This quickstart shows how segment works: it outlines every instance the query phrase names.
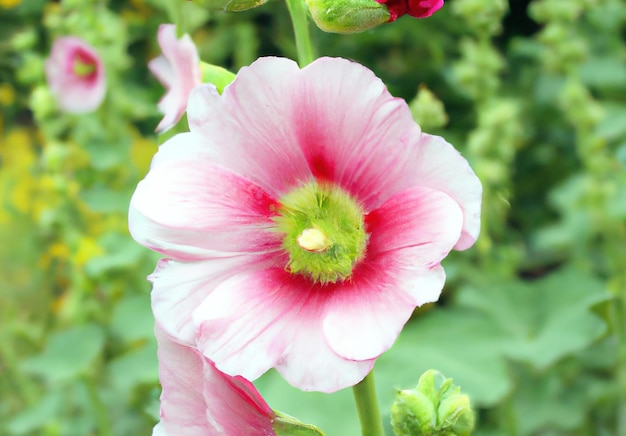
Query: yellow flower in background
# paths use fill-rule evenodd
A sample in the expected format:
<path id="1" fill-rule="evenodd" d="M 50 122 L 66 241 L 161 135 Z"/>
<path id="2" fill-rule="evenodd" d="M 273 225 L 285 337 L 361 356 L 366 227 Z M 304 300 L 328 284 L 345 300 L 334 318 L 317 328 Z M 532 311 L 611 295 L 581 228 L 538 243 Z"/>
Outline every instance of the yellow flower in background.
<path id="1" fill-rule="evenodd" d="M 14 103 L 15 99 L 15 92 L 13 88 L 10 84 L 6 83 L 0 83 L 0 106 L 10 106 Z M 0 4 L 3 1 L 7 0 L 0 0 Z"/>
<path id="2" fill-rule="evenodd" d="M 31 171 L 36 161 L 36 155 L 33 146 L 32 135 L 25 129 L 12 129 L 0 143 L 0 160 L 2 164 L 2 171 L 0 171 L 0 196 L 3 200 L 0 206 L 0 222 L 7 222 L 10 218 L 8 211 L 13 208 L 22 213 L 26 213 L 30 210 L 33 196 L 35 189 L 36 181 Z"/>
<path id="3" fill-rule="evenodd" d="M 152 159 L 158 148 L 155 141 L 141 136 L 135 129 L 131 133 L 133 140 L 130 151 L 130 158 L 133 165 L 142 176 L 147 173 Z"/>
<path id="4" fill-rule="evenodd" d="M 47 250 L 42 253 L 38 263 L 39 268 L 45 268 L 49 267 L 53 260 L 58 259 L 64 260 L 69 258 L 69 249 L 67 245 L 60 241 L 56 241 L 51 244 L 47 247 Z"/>
<path id="5" fill-rule="evenodd" d="M 21 3 L 21 0 L 0 0 L 0 7 L 7 9 L 13 8 Z"/>
<path id="6" fill-rule="evenodd" d="M 77 244 L 76 251 L 71 254 L 71 261 L 75 266 L 82 267 L 91 259 L 104 254 L 104 250 L 98 243 L 95 239 L 89 236 L 81 236 Z"/>
<path id="7" fill-rule="evenodd" d="M 33 139 L 31 133 L 26 129 L 17 128 L 8 132 L 4 140 L 0 142 L 0 157 L 3 163 L 3 169 L 10 171 L 14 171 L 18 174 L 32 166 L 36 159 L 36 156 L 32 145 Z"/>

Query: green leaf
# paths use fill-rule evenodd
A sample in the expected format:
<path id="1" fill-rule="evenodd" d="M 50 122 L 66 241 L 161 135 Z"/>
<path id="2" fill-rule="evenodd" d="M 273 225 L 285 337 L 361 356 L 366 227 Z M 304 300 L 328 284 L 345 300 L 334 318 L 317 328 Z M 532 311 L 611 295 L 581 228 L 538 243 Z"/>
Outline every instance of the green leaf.
<path id="1" fill-rule="evenodd" d="M 459 294 L 459 304 L 481 310 L 496 327 L 507 332 L 508 338 L 503 350 L 507 356 L 516 360 L 528 363 L 539 369 L 546 368 L 562 358 L 584 349 L 602 336 L 606 330 L 606 323 L 590 311 L 593 306 L 610 298 L 602 283 L 585 273 L 571 269 L 563 269 L 545 278 L 528 283 L 517 282 L 505 283 L 499 286 L 487 287 L 481 289 L 469 287 Z"/>
<path id="2" fill-rule="evenodd" d="M 206 8 L 216 10 L 223 10 L 233 12 L 241 11 L 260 6 L 264 4 L 268 0 L 191 0 L 195 3 Z"/>
<path id="3" fill-rule="evenodd" d="M 317 428 L 323 428 L 327 436 L 341 436 L 359 434 L 359 422 L 351 390 L 347 389 L 331 394 L 301 391 L 291 386 L 275 371 L 271 370 L 259 379 L 255 381 L 255 385 L 269 405 L 275 410 L 280 410 L 296 417 L 301 421 L 314 424 Z"/>
<path id="4" fill-rule="evenodd" d="M 582 375 L 574 378 L 568 377 L 564 368 L 557 366 L 544 373 L 538 374 L 520 370 L 516 377 L 525 382 L 520 384 L 513 400 L 513 407 L 518 418 L 515 421 L 519 435 L 546 434 L 548 429 L 557 429 L 572 432 L 583 424 L 585 416 L 589 415 L 590 393 L 599 386 L 597 382 L 592 383 Z"/>
<path id="5" fill-rule="evenodd" d="M 154 318 L 152 314 L 150 303 L 150 297 L 147 295 L 127 295 L 120 300 L 114 308 L 110 324 L 112 331 L 125 342 L 130 342 L 145 339 L 152 340 L 154 337 Z"/>
<path id="6" fill-rule="evenodd" d="M 70 379 L 88 373 L 103 349 L 105 337 L 101 329 L 93 324 L 86 324 L 51 334 L 43 351 L 39 354 L 31 357 L 22 362 L 21 369 L 25 372 L 41 376 L 50 382 L 57 382 Z"/>
<path id="7" fill-rule="evenodd" d="M 110 188 L 102 186 L 95 186 L 95 187 L 81 191 L 80 196 L 81 200 L 94 212 L 107 213 L 127 213 L 132 194 L 128 192 L 124 192 L 112 191 Z"/>
<path id="8" fill-rule="evenodd" d="M 382 409 L 392 404 L 395 394 L 394 388 L 404 388 L 416 386 L 417 376 L 432 368 L 452 378 L 471 398 L 473 405 L 491 406 L 496 404 L 505 397 L 512 388 L 502 350 L 507 339 L 506 333 L 491 320 L 482 315 L 471 310 L 456 308 L 437 309 L 426 314 L 405 326 L 394 346 L 379 358 L 376 365 L 376 377 Z"/>
<path id="9" fill-rule="evenodd" d="M 50 390 L 37 402 L 33 405 L 21 411 L 10 420 L 6 429 L 9 434 L 16 435 L 31 433 L 58 418 L 63 405 L 66 401 L 62 391 L 58 390 Z"/>
<path id="10" fill-rule="evenodd" d="M 141 347 L 132 350 L 110 361 L 108 365 L 108 371 L 112 386 L 117 394 L 131 392 L 133 388 L 141 384 L 158 383 L 158 364 L 156 352 L 157 351 L 156 340 L 151 340 Z"/>
<path id="11" fill-rule="evenodd" d="M 99 240 L 99 245 L 105 249 L 105 255 L 95 257 L 90 259 L 85 266 L 85 271 L 88 276 L 95 277 L 115 269 L 124 270 L 135 269 L 145 253 L 145 249 L 126 235 L 115 233 L 107 233 Z"/>

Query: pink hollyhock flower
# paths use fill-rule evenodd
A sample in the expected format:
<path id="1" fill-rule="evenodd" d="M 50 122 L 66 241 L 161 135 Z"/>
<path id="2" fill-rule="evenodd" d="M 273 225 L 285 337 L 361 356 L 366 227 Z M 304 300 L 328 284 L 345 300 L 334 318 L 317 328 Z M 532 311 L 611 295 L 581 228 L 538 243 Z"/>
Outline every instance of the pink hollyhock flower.
<path id="1" fill-rule="evenodd" d="M 153 436 L 196 436 L 217 435 L 242 436 L 257 435 L 261 436 L 276 435 L 271 425 L 276 416 L 252 384 L 241 377 L 231 377 L 216 369 L 213 363 L 201 354 L 197 349 L 176 343 L 157 326 L 155 330 L 158 344 L 159 373 L 162 389 L 160 414 L 162 418 L 153 431 Z"/>
<path id="2" fill-rule="evenodd" d="M 192 89 L 201 82 L 202 75 L 199 56 L 196 47 L 187 33 L 179 39 L 176 36 L 175 24 L 164 24 L 159 26 L 157 38 L 162 51 L 162 55 L 150 61 L 147 66 L 157 79 L 163 84 L 166 89 L 165 96 L 158 102 L 158 108 L 164 117 L 156 128 L 156 132 L 163 132 L 174 126 L 180 119 L 185 111 L 189 94 Z"/>
<path id="3" fill-rule="evenodd" d="M 451 249 L 464 250 L 473 244 L 480 230 L 481 184 L 463 157 L 442 138 L 421 133 L 405 101 L 391 96 L 382 82 L 369 69 L 344 59 L 320 58 L 301 70 L 294 61 L 280 58 L 262 58 L 242 70 L 220 96 L 213 85 L 198 86 L 191 94 L 188 109 L 190 132 L 177 135 L 162 145 L 153 160 L 150 172 L 138 186 L 131 201 L 129 223 L 132 236 L 142 244 L 166 256 L 151 275 L 153 312 L 160 325 L 171 335 L 188 344 L 195 344 L 221 371 L 253 380 L 273 366 L 293 385 L 304 390 L 334 391 L 357 383 L 372 369 L 375 359 L 391 347 L 415 307 L 438 299 L 446 276 L 440 263 Z"/>
<path id="4" fill-rule="evenodd" d="M 56 39 L 53 44 L 50 56 L 45 63 L 45 71 L 51 92 L 57 100 L 60 108 L 68 113 L 84 113 L 93 111 L 99 107 L 104 98 L 106 90 L 106 83 L 104 67 L 100 58 L 94 49 L 84 41 L 76 37 L 70 36 Z"/>
<path id="5" fill-rule="evenodd" d="M 425 18 L 430 16 L 444 5 L 444 0 L 375 0 L 379 3 L 387 5 L 388 8 L 391 15 L 390 22 L 394 21 L 399 17 L 406 14 L 416 18 Z"/>

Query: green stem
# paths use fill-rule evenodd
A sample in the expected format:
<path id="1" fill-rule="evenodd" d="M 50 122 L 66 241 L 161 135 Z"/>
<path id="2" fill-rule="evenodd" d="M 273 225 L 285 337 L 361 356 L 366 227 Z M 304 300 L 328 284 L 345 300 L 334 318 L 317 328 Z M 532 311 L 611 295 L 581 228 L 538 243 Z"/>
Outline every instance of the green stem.
<path id="1" fill-rule="evenodd" d="M 363 436 L 384 436 L 384 432 L 379 410 L 376 394 L 374 379 L 372 370 L 362 381 L 353 387 L 353 391 L 355 399 Z"/>
<path id="2" fill-rule="evenodd" d="M 313 61 L 315 57 L 313 51 L 309 33 L 308 22 L 304 0 L 286 0 L 286 1 L 291 18 L 294 30 L 298 60 L 300 67 L 304 67 Z"/>
<path id="3" fill-rule="evenodd" d="M 169 4 L 170 10 L 169 12 L 176 27 L 176 37 L 179 39 L 185 34 L 186 30 L 186 25 L 184 21 L 183 4 L 183 0 L 175 0 Z"/>

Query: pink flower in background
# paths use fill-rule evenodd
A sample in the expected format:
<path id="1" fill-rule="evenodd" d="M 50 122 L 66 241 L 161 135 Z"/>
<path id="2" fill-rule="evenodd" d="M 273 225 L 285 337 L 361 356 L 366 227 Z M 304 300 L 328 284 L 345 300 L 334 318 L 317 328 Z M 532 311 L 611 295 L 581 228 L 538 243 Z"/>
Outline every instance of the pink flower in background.
<path id="1" fill-rule="evenodd" d="M 100 58 L 94 49 L 84 41 L 76 37 L 69 36 L 56 39 L 53 44 L 50 56 L 45 63 L 45 71 L 49 88 L 56 99 L 61 109 L 70 113 L 84 113 L 96 110 L 103 101 L 106 90 L 106 81 L 104 67 Z"/>
<path id="2" fill-rule="evenodd" d="M 474 243 L 480 228 L 481 184 L 463 157 L 442 138 L 421 133 L 405 101 L 391 96 L 381 81 L 369 69 L 344 59 L 320 58 L 301 70 L 293 60 L 263 57 L 241 71 L 220 97 L 213 85 L 198 86 L 191 94 L 188 109 L 190 132 L 177 135 L 162 145 L 153 160 L 150 172 L 138 186 L 131 201 L 129 221 L 131 233 L 138 242 L 165 255 L 151 276 L 153 312 L 160 326 L 183 343 L 196 345 L 221 371 L 253 380 L 274 366 L 292 385 L 304 390 L 334 391 L 356 384 L 372 369 L 375 359 L 391 347 L 415 307 L 438 299 L 446 277 L 440 262 L 451 249 L 464 250 Z"/>
<path id="3" fill-rule="evenodd" d="M 375 0 L 379 3 L 387 5 L 388 8 L 391 15 L 390 22 L 395 20 L 401 16 L 407 14 L 416 18 L 425 18 L 430 16 L 444 5 L 444 0 Z"/>
<path id="4" fill-rule="evenodd" d="M 195 348 L 179 344 L 173 341 L 157 326 L 155 330 L 158 343 L 159 375 L 162 387 L 160 420 L 153 432 L 153 436 L 197 436 L 216 435 L 241 436 L 257 435 L 262 436 L 275 434 L 272 425 L 275 414 L 250 382 L 240 377 L 231 377 L 221 372 Z"/>
<path id="5" fill-rule="evenodd" d="M 202 75 L 199 56 L 196 47 L 187 33 L 179 39 L 177 38 L 175 24 L 164 24 L 159 26 L 157 38 L 163 54 L 147 63 L 150 70 L 166 89 L 166 93 L 157 105 L 164 117 L 158 125 L 156 131 L 161 133 L 171 128 L 179 121 L 186 109 L 188 97 L 191 90 L 200 83 Z"/>

